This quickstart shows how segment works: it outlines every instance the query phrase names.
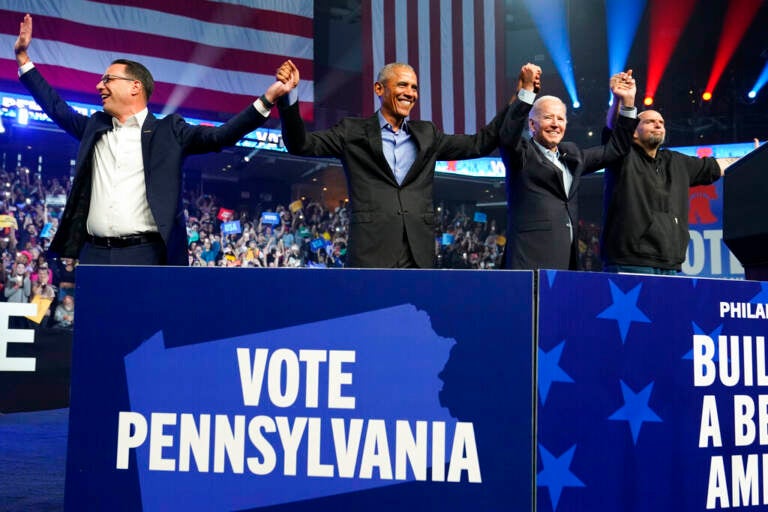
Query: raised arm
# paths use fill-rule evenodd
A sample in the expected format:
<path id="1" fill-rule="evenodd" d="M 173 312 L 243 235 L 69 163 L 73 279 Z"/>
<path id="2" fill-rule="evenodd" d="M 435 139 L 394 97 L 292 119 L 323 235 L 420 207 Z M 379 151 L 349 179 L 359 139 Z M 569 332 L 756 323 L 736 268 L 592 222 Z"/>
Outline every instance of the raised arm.
<path id="1" fill-rule="evenodd" d="M 636 84 L 632 74 L 632 69 L 625 72 L 621 72 L 614 75 L 610 78 L 610 88 L 613 94 L 613 99 L 606 118 L 606 128 L 613 130 L 616 120 L 619 114 L 620 106 L 623 105 L 628 108 L 634 107 L 636 92 Z"/>
<path id="2" fill-rule="evenodd" d="M 284 94 L 278 104 L 281 120 L 281 127 L 283 142 L 289 153 L 296 155 L 322 157 L 341 156 L 343 139 L 343 131 L 339 125 L 329 130 L 321 130 L 313 132 L 307 132 L 299 111 L 299 102 L 296 94 L 288 94 L 293 91 L 299 82 L 299 70 L 289 59 L 287 67 L 282 67 L 278 70 L 277 77 L 278 81 L 284 81 L 288 89 L 288 93 Z"/>
<path id="3" fill-rule="evenodd" d="M 27 51 L 32 39 L 32 30 L 33 26 L 31 14 L 26 14 L 20 24 L 19 35 L 14 45 L 14 50 L 18 66 L 20 67 L 26 64 L 30 60 L 28 56 Z"/>

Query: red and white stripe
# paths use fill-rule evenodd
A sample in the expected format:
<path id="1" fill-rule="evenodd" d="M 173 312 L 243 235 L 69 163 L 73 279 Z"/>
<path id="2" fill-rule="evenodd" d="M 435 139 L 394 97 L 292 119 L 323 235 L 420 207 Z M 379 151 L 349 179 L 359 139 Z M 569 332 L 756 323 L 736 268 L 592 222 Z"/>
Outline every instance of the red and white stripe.
<path id="1" fill-rule="evenodd" d="M 150 103 L 164 106 L 165 114 L 180 108 L 229 113 L 238 112 L 274 82 L 275 71 L 285 59 L 290 58 L 298 65 L 302 78 L 299 89 L 306 118 L 313 119 L 313 0 L 0 0 L 0 47 L 8 50 L 0 54 L 0 79 L 18 81 L 12 50 L 24 13 L 33 15 L 33 40 L 28 54 L 57 90 L 96 94 L 96 82 L 112 61 L 119 58 L 135 60 L 147 66 L 157 83 Z"/>
<path id="2" fill-rule="evenodd" d="M 363 66 L 363 82 L 372 84 L 379 70 L 386 64 L 392 62 L 406 62 L 416 70 L 419 81 L 419 100 L 410 115 L 415 119 L 431 120 L 448 133 L 474 133 L 492 119 L 507 100 L 506 94 L 511 89 L 504 81 L 504 0 L 364 0 L 362 16 Z M 367 115 L 379 108 L 379 102 L 371 87 L 364 96 L 363 112 Z"/>

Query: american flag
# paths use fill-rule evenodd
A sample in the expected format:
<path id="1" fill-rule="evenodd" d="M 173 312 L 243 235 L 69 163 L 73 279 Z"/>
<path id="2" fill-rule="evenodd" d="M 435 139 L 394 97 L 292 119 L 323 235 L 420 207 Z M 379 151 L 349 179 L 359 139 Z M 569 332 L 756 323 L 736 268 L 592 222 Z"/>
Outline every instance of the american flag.
<path id="1" fill-rule="evenodd" d="M 288 57 L 301 69 L 302 79 L 299 88 L 304 117 L 313 119 L 313 0 L 65 0 L 51 1 L 29 0 L 0 0 L 0 71 L 0 80 L 18 81 L 17 69 L 12 50 L 24 13 L 33 15 L 33 39 L 28 54 L 56 90 L 96 94 L 96 82 L 113 59 L 122 58 L 136 60 L 147 66 L 157 83 L 150 103 L 164 106 L 165 114 L 183 108 L 203 111 L 232 113 L 238 112 L 273 83 L 276 69 Z"/>
<path id="2" fill-rule="evenodd" d="M 419 100 L 410 115 L 415 119 L 432 120 L 447 133 L 474 133 L 492 119 L 507 100 L 507 95 L 513 89 L 504 81 L 504 2 L 500 0 L 363 0 L 362 11 L 363 81 L 373 83 L 379 70 L 386 64 L 392 62 L 406 62 L 416 70 L 419 81 Z M 370 86 L 364 94 L 362 112 L 367 115 L 378 109 L 379 103 Z"/>

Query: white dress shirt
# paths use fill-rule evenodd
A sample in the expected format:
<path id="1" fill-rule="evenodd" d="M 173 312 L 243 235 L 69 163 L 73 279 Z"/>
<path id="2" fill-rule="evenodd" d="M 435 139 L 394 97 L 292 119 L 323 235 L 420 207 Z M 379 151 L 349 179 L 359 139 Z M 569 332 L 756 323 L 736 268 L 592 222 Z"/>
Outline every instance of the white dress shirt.
<path id="1" fill-rule="evenodd" d="M 88 234 L 101 237 L 115 237 L 147 232 L 157 232 L 158 228 L 151 213 L 147 197 L 141 145 L 141 127 L 148 113 L 146 108 L 121 123 L 112 117 L 113 129 L 105 132 L 95 145 L 92 164 L 93 168 L 91 199 L 87 225 Z"/>

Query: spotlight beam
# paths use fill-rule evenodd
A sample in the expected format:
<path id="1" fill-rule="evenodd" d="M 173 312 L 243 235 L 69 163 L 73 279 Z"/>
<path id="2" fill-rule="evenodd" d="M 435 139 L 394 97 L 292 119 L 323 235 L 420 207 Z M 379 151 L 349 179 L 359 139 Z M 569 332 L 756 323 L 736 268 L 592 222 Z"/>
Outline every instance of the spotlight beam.
<path id="1" fill-rule="evenodd" d="M 645 97 L 654 97 L 672 54 L 679 40 L 680 36 L 688 21 L 696 0 L 677 0 L 673 1 L 661 0 L 651 0 L 650 11 L 650 24 L 648 60 L 646 89 Z"/>
<path id="2" fill-rule="evenodd" d="M 579 103 L 569 41 L 569 35 L 566 20 L 566 10 L 564 0 L 523 0 L 538 30 L 539 34 L 548 50 L 553 60 L 573 104 Z"/>
<path id="3" fill-rule="evenodd" d="M 705 92 L 712 93 L 717 85 L 725 68 L 744 35 L 764 0 L 730 0 L 727 12 L 723 23 L 723 27 L 715 57 L 705 90 Z"/>

